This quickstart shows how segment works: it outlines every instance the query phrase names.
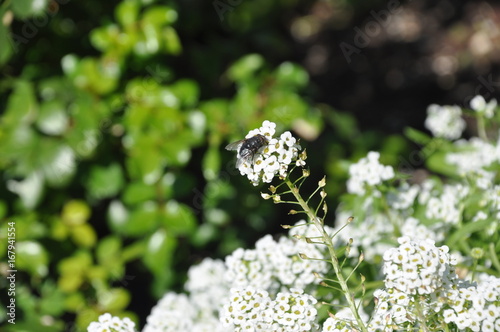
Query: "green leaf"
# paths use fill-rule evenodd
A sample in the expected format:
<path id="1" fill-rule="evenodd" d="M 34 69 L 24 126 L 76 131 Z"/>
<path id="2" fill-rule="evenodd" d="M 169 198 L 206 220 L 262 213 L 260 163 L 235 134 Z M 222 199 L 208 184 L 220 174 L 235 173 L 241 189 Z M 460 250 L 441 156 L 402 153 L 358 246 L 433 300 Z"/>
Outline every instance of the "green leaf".
<path id="1" fill-rule="evenodd" d="M 77 165 L 75 161 L 76 158 L 75 153 L 70 147 L 60 144 L 59 146 L 57 142 L 47 142 L 46 146 L 48 147 L 45 158 L 41 160 L 45 163 L 42 165 L 43 169 L 43 174 L 48 185 L 58 188 L 63 187 L 68 184 L 75 174 L 77 169 Z"/>
<path id="2" fill-rule="evenodd" d="M 61 217 L 64 223 L 72 226 L 76 225 L 80 225 L 86 223 L 91 214 L 91 210 L 85 201 L 77 200 L 71 200 L 64 205 L 62 212 Z"/>
<path id="3" fill-rule="evenodd" d="M 65 106 L 61 101 L 57 100 L 53 100 L 51 101 L 42 103 L 40 108 L 40 112 L 37 121 L 37 125 L 40 130 L 44 133 L 48 135 L 59 135 L 63 134 L 67 127 L 69 123 L 69 119 L 67 113 L 66 115 Z"/>
<path id="4" fill-rule="evenodd" d="M 38 105 L 32 83 L 22 80 L 16 80 L 14 86 L 14 91 L 9 97 L 6 110 L 2 117 L 2 124 L 8 128 L 16 128 L 16 127 L 29 124 L 35 120 L 38 112 Z"/>
<path id="5" fill-rule="evenodd" d="M 122 252 L 122 258 L 124 262 L 127 262 L 141 258 L 142 258 L 146 249 L 147 244 L 143 241 L 137 241 L 124 248 Z"/>
<path id="6" fill-rule="evenodd" d="M 294 93 L 281 90 L 283 91 L 274 91 L 269 97 L 268 103 L 266 105 L 265 110 L 266 114 L 270 114 L 273 121 L 287 126 L 291 124 L 299 118 L 304 118 L 308 112 L 309 107 L 304 100 Z"/>
<path id="7" fill-rule="evenodd" d="M 116 19 L 122 26 L 126 26 L 134 24 L 138 20 L 138 16 L 140 9 L 140 3 L 135 0 L 127 0 L 119 3 L 115 10 L 115 15 Z"/>
<path id="8" fill-rule="evenodd" d="M 496 222 L 489 219 L 480 220 L 475 222 L 470 222 L 462 226 L 449 236 L 446 241 L 446 245 L 450 247 L 450 248 L 454 248 L 458 242 L 463 241 L 470 238 L 471 234 L 478 232 L 483 231 L 488 228 L 488 227 L 492 222 Z"/>
<path id="9" fill-rule="evenodd" d="M 58 270 L 61 275 L 81 275 L 85 274 L 88 269 L 92 264 L 92 257 L 90 253 L 86 250 L 78 250 L 77 252 L 73 253 L 73 255 L 63 259 L 59 262 L 58 266 Z"/>
<path id="10" fill-rule="evenodd" d="M 124 185 L 124 176 L 121 167 L 118 163 L 113 163 L 108 166 L 93 166 L 91 169 L 90 176 L 87 184 L 88 192 L 90 196 L 96 199 L 100 199 L 112 197 L 116 195 L 120 192 Z"/>
<path id="11" fill-rule="evenodd" d="M 38 173 L 31 173 L 27 177 L 20 181 L 11 180 L 7 183 L 7 187 L 11 192 L 15 193 L 19 196 L 24 207 L 30 210 L 35 208 L 39 203 L 42 198 L 44 182 L 43 177 Z"/>
<path id="12" fill-rule="evenodd" d="M 11 7 L 16 17 L 21 19 L 25 19 L 35 15 L 44 15 L 48 23 L 49 18 L 48 13 L 43 11 L 47 10 L 48 0 L 16 0 L 11 2 Z M 27 20 L 24 24 L 29 24 L 31 29 L 37 30 L 41 28 L 34 25 L 33 21 Z"/>
<path id="13" fill-rule="evenodd" d="M 193 107 L 197 104 L 199 96 L 199 88 L 196 82 L 192 80 L 186 79 L 180 79 L 170 86 L 172 92 L 176 95 L 179 100 L 182 107 Z"/>
<path id="14" fill-rule="evenodd" d="M 92 226 L 87 223 L 86 224 L 76 225 L 70 228 L 73 241 L 75 244 L 81 247 L 90 248 L 94 246 L 97 240 L 97 235 L 95 231 Z"/>
<path id="15" fill-rule="evenodd" d="M 83 295 L 82 293 L 78 292 L 79 293 L 74 293 L 68 294 L 64 301 L 65 308 L 69 311 L 73 312 L 77 312 L 80 309 L 86 305 L 86 299 Z"/>
<path id="16" fill-rule="evenodd" d="M 98 263 L 102 265 L 106 265 L 114 262 L 119 258 L 121 253 L 122 243 L 119 237 L 111 235 L 104 238 L 100 240 L 96 250 L 96 255 Z"/>
<path id="17" fill-rule="evenodd" d="M 18 49 L 17 41 L 12 40 L 9 28 L 3 24 L 0 24 L 0 68 L 4 64 L 8 62 L 8 61 L 12 55 Z M 12 15 L 12 12 L 0 8 L 0 18 L 4 18 L 6 14 L 7 15 Z M 14 38 L 18 38 L 16 35 Z"/>
<path id="18" fill-rule="evenodd" d="M 183 166 L 188 163 L 192 155 L 192 151 L 189 145 L 188 147 L 185 142 L 178 140 L 180 141 L 174 140 L 163 143 L 163 153 L 166 161 L 169 166 Z"/>
<path id="19" fill-rule="evenodd" d="M 309 77 L 306 71 L 300 66 L 296 64 L 289 62 L 283 62 L 275 71 L 275 76 L 277 84 L 281 84 L 299 88 L 303 87 L 307 85 L 309 80 Z"/>
<path id="20" fill-rule="evenodd" d="M 65 303 L 66 295 L 59 289 L 56 286 L 52 280 L 46 280 L 42 285 L 41 290 L 41 294 L 39 306 L 42 314 L 46 315 L 57 316 L 61 315 L 65 309 Z"/>
<path id="21" fill-rule="evenodd" d="M 153 147 L 144 146 L 142 151 L 137 151 L 137 158 L 129 158 L 127 161 L 130 166 L 136 166 L 133 168 L 128 168 L 131 170 L 130 174 L 133 175 L 133 178 L 136 178 L 151 185 L 156 182 L 161 175 L 164 165 L 164 161 L 165 157 L 160 155 L 160 153 L 152 148 Z"/>
<path id="22" fill-rule="evenodd" d="M 104 95 L 110 93 L 117 87 L 121 72 L 120 64 L 113 59 L 97 59 L 88 57 L 80 60 L 77 64 L 74 72 L 72 72 L 70 76 L 73 80 L 73 84 L 80 89 L 91 91 L 99 95 Z M 66 71 L 71 72 L 71 66 L 73 65 L 71 62 L 72 58 L 63 59 L 63 68 L 68 67 Z"/>
<path id="23" fill-rule="evenodd" d="M 74 78 L 74 76 L 78 67 L 78 64 L 80 60 L 76 55 L 72 54 L 68 54 L 61 58 L 61 64 L 63 71 L 68 78 Z"/>
<path id="24" fill-rule="evenodd" d="M 236 61 L 228 70 L 227 74 L 230 79 L 235 82 L 245 81 L 255 74 L 256 71 L 260 69 L 264 66 L 264 60 L 262 56 L 257 54 L 249 54 Z"/>
<path id="25" fill-rule="evenodd" d="M 16 264 L 18 269 L 28 271 L 32 275 L 38 277 L 45 277 L 48 272 L 48 264 L 49 260 L 48 255 L 46 251 L 43 246 L 39 243 L 34 241 L 20 241 L 16 243 Z"/>
<path id="26" fill-rule="evenodd" d="M 178 15 L 176 11 L 170 7 L 166 6 L 153 6 L 146 9 L 142 17 L 142 21 L 148 24 L 151 24 L 155 26 L 160 27 L 164 25 L 170 25 L 174 23 L 177 19 Z"/>
<path id="27" fill-rule="evenodd" d="M 425 145 L 431 142 L 432 138 L 432 137 L 418 130 L 408 127 L 404 129 L 404 135 L 409 139 L 415 143 L 422 145 Z"/>
<path id="28" fill-rule="evenodd" d="M 144 202 L 145 201 L 151 200 L 155 198 L 157 194 L 157 189 L 154 185 L 147 184 L 141 181 L 134 181 L 126 186 L 123 195 L 123 202 L 128 205 L 132 205 Z"/>
<path id="29" fill-rule="evenodd" d="M 218 146 L 210 146 L 206 152 L 203 158 L 202 162 L 202 166 L 203 174 L 206 180 L 209 181 L 216 179 L 220 170 L 221 165 L 220 150 Z"/>
<path id="30" fill-rule="evenodd" d="M 130 295 L 128 291 L 122 288 L 114 288 L 101 292 L 99 292 L 97 297 L 99 306 L 103 308 L 104 311 L 109 312 L 118 311 L 122 310 L 127 307 L 130 302 Z"/>
<path id="31" fill-rule="evenodd" d="M 2 219 L 6 216 L 7 210 L 7 204 L 4 200 L 0 200 L 0 219 Z"/>
<path id="32" fill-rule="evenodd" d="M 192 233 L 197 223 L 196 218 L 194 214 L 191 209 L 187 206 L 174 200 L 171 200 L 165 204 L 161 218 L 161 222 L 165 227 L 166 230 L 176 235 L 186 235 Z"/>
<path id="33" fill-rule="evenodd" d="M 205 143 L 206 137 L 205 139 L 205 135 L 207 124 L 207 120 L 205 114 L 198 110 L 194 110 L 187 113 L 187 121 L 190 127 L 193 138 L 193 144 L 198 144 Z"/>
<path id="34" fill-rule="evenodd" d="M 148 269 L 158 276 L 163 276 L 164 279 L 172 265 L 172 258 L 174 251 L 177 246 L 177 240 L 165 229 L 161 228 L 151 235 L 148 241 L 147 248 L 143 258 L 143 260 Z"/>
<path id="35" fill-rule="evenodd" d="M 115 223 L 116 219 L 110 219 L 110 223 L 115 232 L 130 236 L 138 237 L 147 234 L 156 228 L 159 222 L 159 214 L 156 203 L 149 201 L 142 204 L 129 212 L 131 213 L 121 222 Z"/>
<path id="36" fill-rule="evenodd" d="M 118 40 L 124 40 L 123 36 L 125 35 L 116 24 L 111 24 L 104 27 L 100 27 L 95 29 L 91 31 L 90 35 L 90 39 L 91 43 L 95 48 L 104 52 L 105 52 L 114 48 Z M 71 60 L 71 58 L 67 58 L 65 61 Z M 71 62 L 66 65 L 71 66 Z"/>
<path id="37" fill-rule="evenodd" d="M 171 27 L 166 27 L 162 29 L 162 38 L 166 52 L 170 54 L 177 55 L 181 53 L 182 51 L 182 45 L 179 37 L 175 29 Z"/>
<path id="38" fill-rule="evenodd" d="M 218 127 L 221 122 L 225 123 L 226 118 L 229 113 L 229 102 L 224 99 L 214 99 L 207 101 L 200 104 L 200 110 L 202 111 L 206 118 L 207 127 L 214 131 L 219 129 Z"/>
<path id="39" fill-rule="evenodd" d="M 426 164 L 429 169 L 434 172 L 454 178 L 459 178 L 458 172 L 455 166 L 451 165 L 447 162 L 447 158 L 448 152 L 442 151 L 437 151 L 430 155 L 427 159 Z"/>
<path id="40" fill-rule="evenodd" d="M 225 211 L 221 209 L 215 208 L 206 208 L 204 212 L 204 216 L 206 220 L 207 223 L 214 225 L 220 226 L 224 226 L 228 224 L 231 219 L 230 215 Z"/>

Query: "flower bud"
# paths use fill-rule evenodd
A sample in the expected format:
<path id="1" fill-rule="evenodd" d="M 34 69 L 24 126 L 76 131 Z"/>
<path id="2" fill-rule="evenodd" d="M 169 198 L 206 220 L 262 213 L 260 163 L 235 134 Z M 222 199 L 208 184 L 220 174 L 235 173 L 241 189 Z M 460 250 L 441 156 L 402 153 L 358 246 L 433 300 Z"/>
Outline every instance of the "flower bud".
<path id="1" fill-rule="evenodd" d="M 272 196 L 266 193 L 261 193 L 261 197 L 266 200 L 271 198 Z"/>
<path id="2" fill-rule="evenodd" d="M 318 186 L 321 188 L 325 186 L 326 184 L 326 176 L 325 176 L 318 182 Z"/>
<path id="3" fill-rule="evenodd" d="M 305 149 L 300 153 L 299 158 L 302 160 L 306 160 L 307 158 L 307 156 L 306 149 Z"/>

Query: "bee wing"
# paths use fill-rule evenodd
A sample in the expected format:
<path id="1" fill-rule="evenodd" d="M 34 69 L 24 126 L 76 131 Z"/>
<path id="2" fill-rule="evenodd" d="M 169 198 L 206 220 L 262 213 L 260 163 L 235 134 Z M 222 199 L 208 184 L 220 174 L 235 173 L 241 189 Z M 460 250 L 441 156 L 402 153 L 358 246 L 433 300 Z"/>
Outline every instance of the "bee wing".
<path id="1" fill-rule="evenodd" d="M 227 150 L 239 150 L 239 148 L 243 142 L 245 140 L 240 140 L 229 144 L 224 148 Z"/>

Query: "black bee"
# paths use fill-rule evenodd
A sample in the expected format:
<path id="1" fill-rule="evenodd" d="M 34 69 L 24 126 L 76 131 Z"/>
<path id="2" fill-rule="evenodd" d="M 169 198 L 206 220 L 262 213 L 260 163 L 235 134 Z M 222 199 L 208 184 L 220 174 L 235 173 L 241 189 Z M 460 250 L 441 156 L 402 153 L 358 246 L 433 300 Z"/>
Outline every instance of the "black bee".
<path id="1" fill-rule="evenodd" d="M 253 163 L 253 161 L 255 154 L 259 149 L 268 144 L 268 141 L 266 137 L 260 134 L 258 134 L 250 138 L 241 140 L 231 143 L 224 148 L 227 150 L 238 150 L 238 158 L 236 164 L 237 169 L 244 162 L 249 162 Z"/>

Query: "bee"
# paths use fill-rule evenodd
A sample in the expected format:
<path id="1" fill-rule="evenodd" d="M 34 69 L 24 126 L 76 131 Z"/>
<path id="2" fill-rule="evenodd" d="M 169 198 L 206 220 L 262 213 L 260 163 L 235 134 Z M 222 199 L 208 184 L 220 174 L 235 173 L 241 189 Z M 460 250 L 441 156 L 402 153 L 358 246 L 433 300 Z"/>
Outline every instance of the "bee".
<path id="1" fill-rule="evenodd" d="M 224 148 L 227 150 L 237 150 L 238 152 L 237 158 L 236 167 L 239 168 L 243 162 L 249 162 L 253 163 L 254 157 L 258 150 L 269 143 L 266 137 L 260 134 L 258 134 L 250 138 L 241 140 L 229 144 Z"/>

